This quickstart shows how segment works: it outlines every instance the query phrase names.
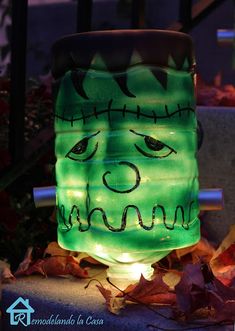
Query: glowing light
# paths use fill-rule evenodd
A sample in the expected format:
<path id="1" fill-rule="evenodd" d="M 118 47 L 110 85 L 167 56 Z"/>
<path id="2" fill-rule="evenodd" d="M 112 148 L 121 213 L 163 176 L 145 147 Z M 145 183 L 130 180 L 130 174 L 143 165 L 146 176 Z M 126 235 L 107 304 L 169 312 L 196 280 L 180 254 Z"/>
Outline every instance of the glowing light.
<path id="1" fill-rule="evenodd" d="M 150 278 L 152 274 L 152 269 L 150 272 L 149 265 L 142 264 L 138 263 L 134 263 L 130 268 L 131 273 L 130 277 L 132 278 L 130 279 L 139 279 L 141 275 L 141 274 L 147 279 L 149 279 Z"/>
<path id="2" fill-rule="evenodd" d="M 71 42 L 65 43 L 63 53 L 55 62 L 62 66 L 58 72 L 59 87 L 55 102 L 56 162 L 58 239 L 60 245 L 68 249 L 87 253 L 97 259 L 110 266 L 109 275 L 113 277 L 132 278 L 138 279 L 141 273 L 150 278 L 152 271 L 151 264 L 168 254 L 171 250 L 192 245 L 198 241 L 200 236 L 198 214 L 198 173 L 196 156 L 197 144 L 196 130 L 197 122 L 194 109 L 195 101 L 192 73 L 194 62 L 189 36 L 168 32 L 133 32 L 134 40 L 131 32 L 103 32 L 109 38 L 112 50 L 109 56 L 106 46 L 102 50 L 102 43 L 98 44 L 96 38 L 100 33 L 90 33 L 83 35 L 81 42 L 79 35 L 72 37 Z M 119 41 L 127 35 L 130 37 L 131 53 L 137 52 L 139 57 L 133 56 L 131 61 L 139 61 L 123 71 L 111 70 L 120 66 L 113 62 L 121 51 L 124 55 L 120 59 L 126 56 L 123 50 L 129 43 Z M 90 46 L 79 53 L 79 49 L 73 53 L 76 60 L 71 68 L 67 61 L 71 52 L 66 48 L 74 41 L 74 50 L 88 35 Z M 165 47 L 164 52 L 156 52 L 152 58 L 153 49 L 148 49 L 149 45 L 154 43 L 158 47 Z M 146 33 L 153 43 L 146 44 L 145 39 L 140 42 L 136 42 L 138 34 L 141 39 Z M 144 64 L 149 62 L 145 59 L 140 60 L 140 54 L 144 57 L 147 53 L 151 58 L 151 66 Z M 87 59 L 92 59 L 91 67 L 86 69 L 83 65 Z M 147 50 L 134 50 L 140 45 L 145 45 Z M 127 67 L 129 56 L 124 62 L 123 67 Z M 79 67 L 79 60 L 86 58 Z M 164 66 L 162 54 L 166 56 Z M 58 51 L 64 47 L 55 47 Z M 116 50 L 117 56 L 112 55 Z"/>
<path id="3" fill-rule="evenodd" d="M 118 258 L 119 261 L 122 262 L 126 263 L 128 262 L 132 262 L 133 260 L 133 259 L 129 253 L 122 253 Z"/>
<path id="4" fill-rule="evenodd" d="M 95 246 L 95 250 L 97 253 L 104 252 L 103 246 L 99 244 L 98 244 L 96 245 Z"/>
<path id="5" fill-rule="evenodd" d="M 81 191 L 73 190 L 75 191 L 69 190 L 67 190 L 67 196 L 70 197 L 74 197 L 79 198 L 83 197 L 84 193 Z"/>

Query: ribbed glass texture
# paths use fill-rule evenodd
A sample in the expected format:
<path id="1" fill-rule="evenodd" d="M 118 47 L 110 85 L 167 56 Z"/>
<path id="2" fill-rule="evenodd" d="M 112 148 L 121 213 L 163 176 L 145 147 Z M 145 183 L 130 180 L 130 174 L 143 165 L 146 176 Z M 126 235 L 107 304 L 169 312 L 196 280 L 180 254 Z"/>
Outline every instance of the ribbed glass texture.
<path id="1" fill-rule="evenodd" d="M 60 245 L 67 249 L 86 252 L 108 264 L 152 263 L 164 256 L 173 249 L 191 245 L 199 241 L 198 198 L 198 173 L 196 156 L 197 144 L 194 88 L 193 75 L 190 71 L 174 69 L 172 64 L 166 68 L 149 66 L 144 64 L 135 65 L 124 72 L 109 73 L 101 57 L 97 54 L 93 61 L 98 63 L 99 70 L 91 69 L 86 71 L 83 83 L 83 89 L 88 97 L 81 96 L 77 91 L 71 71 L 67 71 L 61 81 L 55 104 L 55 124 L 56 140 L 55 145 L 56 159 L 58 240 Z M 167 73 L 167 85 L 165 89 L 153 73 L 155 71 Z M 118 77 L 126 76 L 126 84 L 130 95 L 126 95 L 117 83 Z M 84 74 L 84 69 L 76 68 L 77 75 Z"/>

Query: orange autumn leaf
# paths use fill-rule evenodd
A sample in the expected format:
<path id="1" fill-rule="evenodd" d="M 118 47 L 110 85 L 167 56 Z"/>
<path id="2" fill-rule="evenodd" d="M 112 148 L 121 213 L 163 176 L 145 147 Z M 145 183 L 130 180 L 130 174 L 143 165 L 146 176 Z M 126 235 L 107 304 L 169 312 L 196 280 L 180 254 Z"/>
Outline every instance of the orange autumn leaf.
<path id="1" fill-rule="evenodd" d="M 86 256 L 88 257 L 85 257 L 81 260 L 84 261 L 85 261 L 95 265 L 98 265 L 103 264 L 90 256 Z"/>
<path id="2" fill-rule="evenodd" d="M 208 241 L 208 240 L 202 237 L 198 243 L 192 246 L 191 246 L 184 248 L 175 250 L 176 255 L 178 259 L 180 259 L 184 256 L 188 254 L 191 254 L 193 264 L 194 263 L 196 263 L 200 261 L 207 262 L 209 262 L 214 254 L 215 253 L 215 249 L 213 247 Z"/>
<path id="3" fill-rule="evenodd" d="M 94 259 L 87 254 L 86 253 L 82 253 L 66 250 L 59 246 L 57 242 L 50 242 L 44 252 L 44 257 L 48 255 L 55 256 L 70 256 L 68 255 L 75 257 L 78 263 L 82 262 L 80 261 L 85 261 L 90 263 L 93 264 L 101 264 L 100 262 Z"/>
<path id="4" fill-rule="evenodd" d="M 83 261 L 87 262 L 94 265 L 99 265 L 101 264 L 102 266 L 102 263 L 96 260 L 87 254 L 85 253 L 81 253 L 75 258 L 77 259 L 79 263 Z"/>
<path id="5" fill-rule="evenodd" d="M 46 275 L 50 275 L 54 276 L 59 275 L 67 275 L 69 274 L 79 278 L 84 278 L 88 277 L 87 269 L 85 267 L 84 269 L 80 267 L 78 261 L 77 263 L 76 259 L 71 256 L 66 256 L 68 257 L 51 257 L 47 259 L 43 265 L 43 269 Z"/>
<path id="6" fill-rule="evenodd" d="M 230 265 L 235 265 L 235 243 L 230 246 L 224 251 L 219 255 L 218 254 L 217 258 L 213 260 L 215 261 L 215 260 L 221 265 L 227 266 Z"/>
<path id="7" fill-rule="evenodd" d="M 215 252 L 210 262 L 210 266 L 213 272 L 213 273 L 223 284 L 228 285 L 232 282 L 235 277 L 235 225 L 232 225 L 228 233 L 218 248 Z"/>
<path id="8" fill-rule="evenodd" d="M 219 255 L 227 249 L 233 244 L 235 243 L 235 225 L 231 225 L 228 233 L 221 243 L 218 248 L 214 253 L 212 259 L 212 260 L 216 259 Z"/>
<path id="9" fill-rule="evenodd" d="M 225 252 L 218 256 L 219 257 L 211 262 L 211 266 L 214 276 L 215 276 L 225 285 L 230 285 L 233 281 L 235 278 L 235 261 L 231 260 L 231 261 L 227 259 L 232 257 L 230 255 L 224 259 L 223 258 Z M 226 265 L 226 262 L 228 262 L 231 264 Z M 234 248 L 233 250 L 233 255 L 234 253 Z"/>
<path id="10" fill-rule="evenodd" d="M 60 247 L 57 242 L 50 242 L 44 252 L 44 256 L 48 255 L 55 256 L 66 256 L 70 255 L 70 251 L 68 250 L 66 250 Z"/>
<path id="11" fill-rule="evenodd" d="M 54 256 L 46 258 L 42 259 L 39 259 L 32 263 L 27 270 L 17 271 L 16 276 L 30 275 L 36 273 L 43 274 L 41 275 L 47 276 L 49 276 L 47 275 L 53 276 L 72 275 L 79 278 L 84 278 L 88 277 L 88 273 L 86 268 L 81 268 L 76 260 L 76 259 L 71 256 Z"/>

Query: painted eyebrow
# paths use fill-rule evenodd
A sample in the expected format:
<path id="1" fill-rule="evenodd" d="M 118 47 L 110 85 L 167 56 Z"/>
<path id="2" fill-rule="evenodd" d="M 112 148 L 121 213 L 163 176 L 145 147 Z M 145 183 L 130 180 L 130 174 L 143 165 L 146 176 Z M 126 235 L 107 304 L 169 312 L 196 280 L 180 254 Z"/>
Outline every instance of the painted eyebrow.
<path id="1" fill-rule="evenodd" d="M 148 137 L 150 137 L 156 140 L 161 142 L 162 143 L 167 147 L 172 150 L 175 154 L 177 153 L 173 148 L 161 141 L 150 136 L 143 134 L 137 132 L 131 129 L 129 131 L 134 134 L 140 136 L 145 137 L 143 138 Z"/>
<path id="2" fill-rule="evenodd" d="M 148 136 L 149 135 L 142 134 L 135 131 L 131 129 L 129 131 L 135 134 L 136 135 L 138 135 L 144 137 Z"/>
<path id="3" fill-rule="evenodd" d="M 78 141 L 79 142 L 83 140 L 84 139 L 88 139 L 92 138 L 100 133 L 100 130 L 88 136 L 85 136 Z"/>
<path id="4" fill-rule="evenodd" d="M 91 135 L 86 137 L 86 136 L 81 139 L 86 139 L 84 138 L 89 139 L 99 134 L 100 132 L 100 130 L 95 133 L 91 134 Z"/>

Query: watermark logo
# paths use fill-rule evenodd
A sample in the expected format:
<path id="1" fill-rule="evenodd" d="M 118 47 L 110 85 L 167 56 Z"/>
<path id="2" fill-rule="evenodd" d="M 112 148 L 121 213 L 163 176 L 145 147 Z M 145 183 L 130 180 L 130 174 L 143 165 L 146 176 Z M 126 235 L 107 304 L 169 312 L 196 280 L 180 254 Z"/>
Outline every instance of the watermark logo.
<path id="1" fill-rule="evenodd" d="M 51 325 L 56 326 L 67 325 L 74 325 L 85 326 L 83 325 L 101 326 L 104 324 L 104 320 L 101 318 L 97 318 L 91 315 L 83 317 L 82 314 L 75 316 L 72 313 L 69 318 L 60 316 L 60 314 L 56 315 L 52 314 L 43 318 L 31 318 L 31 314 L 35 312 L 29 303 L 29 299 L 24 299 L 20 297 L 15 301 L 11 305 L 6 311 L 6 312 L 10 314 L 10 325 L 15 326 L 21 324 L 26 327 L 30 325 L 45 325 L 43 326 Z"/>
<path id="2" fill-rule="evenodd" d="M 10 324 L 13 325 L 17 325 L 21 323 L 22 325 L 26 326 L 30 325 L 31 321 L 31 314 L 34 313 L 34 309 L 30 306 L 29 301 L 29 299 L 25 299 L 25 300 L 21 297 L 19 297 L 16 301 L 12 303 L 12 305 L 5 311 L 10 314 Z"/>

